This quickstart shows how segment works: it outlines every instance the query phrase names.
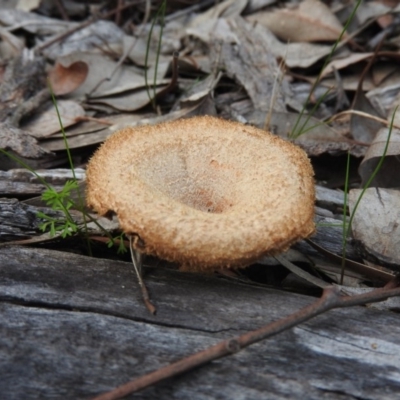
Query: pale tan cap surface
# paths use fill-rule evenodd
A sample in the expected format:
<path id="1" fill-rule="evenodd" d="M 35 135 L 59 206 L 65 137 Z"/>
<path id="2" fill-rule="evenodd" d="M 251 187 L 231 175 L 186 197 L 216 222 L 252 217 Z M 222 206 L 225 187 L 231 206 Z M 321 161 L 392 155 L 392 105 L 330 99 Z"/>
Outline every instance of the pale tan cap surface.
<path id="1" fill-rule="evenodd" d="M 278 253 L 285 250 L 293 243 L 312 234 L 314 230 L 313 218 L 315 193 L 312 168 L 306 154 L 300 148 L 271 134 L 253 127 L 212 117 L 205 116 L 179 120 L 158 125 L 124 129 L 111 136 L 94 155 L 87 168 L 87 204 L 103 216 L 112 210 L 117 214 L 122 229 L 125 233 L 137 235 L 136 246 L 144 252 L 197 269 L 247 265 L 263 255 Z"/>

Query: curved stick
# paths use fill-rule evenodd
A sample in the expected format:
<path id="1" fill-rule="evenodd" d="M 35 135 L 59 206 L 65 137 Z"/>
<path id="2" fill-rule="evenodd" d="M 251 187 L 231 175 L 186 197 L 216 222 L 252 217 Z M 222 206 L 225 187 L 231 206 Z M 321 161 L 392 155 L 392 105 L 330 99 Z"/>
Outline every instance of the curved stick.
<path id="1" fill-rule="evenodd" d="M 400 296 L 400 287 L 391 288 L 397 286 L 399 282 L 396 278 L 391 285 L 359 295 L 351 296 L 340 296 L 339 288 L 331 287 L 325 289 L 321 298 L 298 311 L 286 317 L 240 336 L 223 341 L 202 351 L 196 353 L 148 374 L 144 375 L 118 387 L 111 391 L 98 396 L 91 400 L 115 400 L 148 387 L 165 379 L 173 377 L 215 360 L 234 353 L 252 344 L 270 337 L 291 328 L 331 309 L 347 307 L 369 303 L 378 302 L 387 298 L 396 296 Z"/>

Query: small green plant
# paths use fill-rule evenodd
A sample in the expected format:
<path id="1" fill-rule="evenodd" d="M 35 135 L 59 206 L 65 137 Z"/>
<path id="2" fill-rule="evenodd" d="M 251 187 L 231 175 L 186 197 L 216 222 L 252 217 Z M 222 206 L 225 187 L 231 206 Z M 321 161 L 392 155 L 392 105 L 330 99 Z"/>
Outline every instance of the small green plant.
<path id="1" fill-rule="evenodd" d="M 72 226 L 73 219 L 69 211 L 75 205 L 72 200 L 69 196 L 74 187 L 77 182 L 75 178 L 72 183 L 68 183 L 68 187 L 65 191 L 61 196 L 61 200 L 59 193 L 50 185 L 34 170 L 26 163 L 22 160 L 12 154 L 8 152 L 3 149 L 0 149 L 0 152 L 8 157 L 35 175 L 38 180 L 46 187 L 46 189 L 42 196 L 45 196 L 45 202 L 49 201 L 52 205 L 55 211 L 62 211 L 64 214 L 67 221 L 68 219 L 68 224 Z M 49 220 L 53 217 L 47 216 L 44 217 Z M 58 197 L 60 201 L 57 201 L 57 197 Z"/>
<path id="2" fill-rule="evenodd" d="M 147 41 L 146 51 L 145 58 L 145 84 L 147 93 L 150 100 L 152 104 L 154 110 L 156 110 L 156 94 L 157 75 L 162 42 L 162 37 L 164 26 L 164 20 L 166 9 L 166 0 L 163 1 L 158 9 L 156 14 L 153 19 Z M 149 57 L 151 45 L 151 41 L 153 30 L 158 19 L 160 22 L 160 31 L 157 49 L 153 81 L 153 94 L 150 93 L 150 85 L 148 79 Z"/>
<path id="3" fill-rule="evenodd" d="M 78 190 L 78 184 L 76 180 L 66 182 L 62 190 L 58 192 L 52 188 L 45 191 L 41 196 L 43 201 L 55 211 L 61 211 L 65 212 L 70 210 L 74 203 L 71 199 L 71 190 Z M 78 226 L 67 214 L 63 225 L 58 218 L 52 217 L 42 212 L 38 212 L 36 215 L 44 221 L 38 226 L 43 231 L 49 231 L 51 236 L 55 236 L 59 232 L 61 232 L 61 236 L 64 238 L 78 232 Z"/>
<path id="4" fill-rule="evenodd" d="M 108 243 L 109 248 L 119 241 L 118 253 L 123 253 L 127 252 L 123 238 L 123 233 L 114 237 L 104 228 L 89 214 L 85 211 L 83 197 L 80 191 L 79 184 L 76 176 L 71 154 L 59 111 L 53 91 L 49 83 L 49 88 L 56 111 L 64 141 L 71 170 L 72 170 L 73 179 L 66 182 L 63 188 L 59 191 L 47 183 L 38 173 L 22 160 L 1 148 L 0 152 L 16 162 L 23 167 L 33 173 L 36 177 L 46 188 L 41 197 L 48 207 L 55 211 L 64 213 L 64 219 L 55 217 L 39 211 L 37 215 L 42 221 L 39 225 L 39 229 L 44 232 L 48 231 L 51 237 L 59 235 L 63 238 L 75 234 L 82 233 L 85 237 L 87 241 L 89 255 L 91 255 L 91 248 L 87 225 L 88 221 L 93 222 L 109 239 Z M 82 213 L 84 224 L 84 230 L 80 225 L 76 223 L 70 211 L 75 209 Z M 74 201 L 73 192 L 78 193 L 78 202 Z"/>
<path id="5" fill-rule="evenodd" d="M 95 224 L 109 238 L 108 245 L 110 247 L 119 241 L 118 253 L 128 252 L 123 242 L 123 233 L 114 237 L 89 214 L 84 209 L 81 204 L 77 204 L 73 199 L 72 192 L 79 189 L 77 178 L 66 182 L 62 190 L 58 191 L 44 180 L 38 173 L 22 160 L 1 148 L 0 152 L 16 162 L 34 174 L 39 181 L 47 188 L 41 196 L 47 205 L 55 211 L 61 211 L 64 215 L 64 219 L 54 217 L 39 211 L 36 215 L 44 221 L 39 225 L 39 229 L 43 231 L 48 231 L 51 237 L 53 237 L 59 234 L 64 238 L 73 234 L 77 234 L 82 233 L 87 236 L 87 230 L 82 231 L 81 226 L 75 222 L 70 212 L 72 209 L 76 209 L 84 215 L 86 219 Z"/>
<path id="6" fill-rule="evenodd" d="M 117 254 L 122 254 L 127 252 L 128 251 L 125 245 L 125 236 L 124 232 L 121 232 L 120 234 L 114 237 L 109 238 L 108 243 L 107 241 L 107 246 L 110 248 L 118 244 Z"/>

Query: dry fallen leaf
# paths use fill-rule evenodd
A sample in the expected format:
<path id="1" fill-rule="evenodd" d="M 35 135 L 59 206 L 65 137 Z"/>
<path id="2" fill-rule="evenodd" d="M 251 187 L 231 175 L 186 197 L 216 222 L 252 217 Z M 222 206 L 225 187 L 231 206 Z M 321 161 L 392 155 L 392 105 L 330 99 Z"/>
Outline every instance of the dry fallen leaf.
<path id="1" fill-rule="evenodd" d="M 400 192 L 395 190 L 376 188 L 370 188 L 365 191 L 353 219 L 352 228 L 353 237 L 360 243 L 363 249 L 367 254 L 377 258 L 379 262 L 392 265 L 400 269 Z M 351 213 L 361 193 L 361 189 L 354 189 L 349 192 L 349 202 Z"/>
<path id="2" fill-rule="evenodd" d="M 104 122 L 107 122 L 111 125 L 106 125 L 100 120 L 81 121 L 79 124 L 65 130 L 65 134 L 68 140 L 68 145 L 70 149 L 80 148 L 86 146 L 100 144 L 115 131 L 123 128 L 127 126 L 135 126 L 142 121 L 145 121 L 145 117 L 151 117 L 155 114 L 117 114 L 108 116 Z M 57 133 L 48 138 L 44 139 L 40 143 L 46 150 L 55 151 L 65 150 L 65 142 L 61 133 Z"/>
<path id="3" fill-rule="evenodd" d="M 309 156 L 319 156 L 326 153 L 335 155 L 342 154 L 348 151 L 353 155 L 357 157 L 364 155 L 366 150 L 365 146 L 358 145 L 340 134 L 326 124 L 310 116 L 304 115 L 300 119 L 298 113 L 284 112 L 273 112 L 271 118 L 270 130 L 274 133 L 284 138 L 290 139 L 292 131 L 296 126 L 296 132 L 302 131 L 303 133 L 295 136 L 292 140 L 306 151 Z M 244 116 L 248 122 L 262 128 L 264 126 L 266 114 L 256 111 Z"/>
<path id="4" fill-rule="evenodd" d="M 42 38 L 51 35 L 55 35 L 78 25 L 77 23 L 43 16 L 36 13 L 21 10 L 6 8 L 0 9 L 0 22 L 2 26 L 11 27 L 16 26 L 25 31 L 36 34 Z"/>
<path id="5" fill-rule="evenodd" d="M 400 130 L 392 129 L 390 141 L 384 162 L 382 166 L 372 182 L 370 186 L 375 186 L 387 188 L 400 187 L 400 175 L 392 172 L 400 170 L 400 163 L 399 159 L 400 151 Z M 359 173 L 362 179 L 363 186 L 368 180 L 376 168 L 382 156 L 387 142 L 389 130 L 388 128 L 381 128 L 378 132 L 370 146 L 359 168 Z"/>
<path id="6" fill-rule="evenodd" d="M 215 21 L 219 18 L 235 17 L 239 16 L 246 6 L 249 0 L 225 0 L 214 6 L 209 8 L 208 10 L 200 14 L 193 19 L 189 24 L 189 28 L 201 28 L 210 21 Z"/>
<path id="7" fill-rule="evenodd" d="M 382 110 L 385 115 L 390 115 L 394 105 L 399 104 L 400 81 L 397 82 L 388 86 L 385 85 L 381 87 L 370 90 L 366 95 L 371 102 L 375 108 Z"/>
<path id="8" fill-rule="evenodd" d="M 66 69 L 78 62 L 87 64 L 88 70 L 87 77 L 84 82 L 70 95 L 75 98 L 84 98 L 88 96 L 90 99 L 119 94 L 118 98 L 109 96 L 108 100 L 101 100 L 106 103 L 110 103 L 117 109 L 129 111 L 134 110 L 148 103 L 144 70 L 131 66 L 121 65 L 105 56 L 100 54 L 88 53 L 80 53 L 78 52 L 71 55 L 59 58 L 58 63 Z M 158 66 L 156 80 L 157 84 L 164 84 L 170 81 L 162 80 L 170 63 L 160 63 Z M 142 89 L 145 93 L 140 101 L 138 99 L 138 105 L 134 105 L 134 94 L 132 90 Z M 148 69 L 148 84 L 153 85 L 155 67 Z M 124 101 L 122 94 L 128 99 L 125 100 L 133 102 L 120 105 Z M 147 101 L 142 100 L 147 96 Z M 126 94 L 123 92 L 130 92 Z"/>
<path id="9" fill-rule="evenodd" d="M 400 75 L 398 69 L 398 62 L 386 60 L 381 60 L 383 61 L 377 60 L 371 68 L 372 78 L 375 85 L 381 87 L 382 84 L 387 85 L 389 80 L 391 81 L 390 84 L 393 84 L 400 81 Z"/>
<path id="10" fill-rule="evenodd" d="M 397 104 L 395 107 L 388 115 L 388 126 L 393 117 L 393 123 L 396 128 L 385 127 L 380 129 L 377 133 L 366 154 L 359 168 L 359 173 L 362 179 L 362 185 L 365 185 L 372 174 L 377 167 L 387 145 L 388 144 L 386 155 L 382 165 L 371 184 L 371 186 L 390 188 L 400 188 L 400 175 L 392 172 L 399 170 L 400 166 L 399 156 L 400 154 L 400 129 L 395 129 L 400 126 L 400 110 L 397 110 Z M 391 131 L 390 142 L 387 143 L 390 131 Z"/>
<path id="11" fill-rule="evenodd" d="M 48 58 L 55 60 L 61 57 L 65 57 L 73 54 L 77 52 L 84 52 L 91 53 L 103 51 L 106 53 L 112 51 L 120 55 L 122 54 L 124 32 L 111 21 L 99 20 L 75 32 L 68 36 L 63 40 L 59 41 L 43 50 L 43 54 Z M 51 40 L 54 38 L 51 37 L 46 40 Z M 40 44 L 36 47 L 40 50 Z M 69 28 L 71 28 L 75 25 L 70 25 Z M 59 24 L 59 19 L 55 21 Z"/>
<path id="12" fill-rule="evenodd" d="M 25 129 L 30 135 L 38 139 L 50 136 L 55 133 L 60 131 L 60 124 L 56 110 L 53 104 L 49 103 L 49 105 L 45 108 L 36 112 L 34 116 L 25 121 L 21 127 Z M 57 100 L 57 107 L 59 111 L 63 127 L 65 128 L 69 126 L 73 125 L 77 122 L 79 117 L 85 116 L 85 111 L 81 105 L 76 102 L 69 100 Z"/>
<path id="13" fill-rule="evenodd" d="M 198 95 L 196 99 L 194 95 L 184 99 L 181 103 L 182 108 L 176 111 L 172 111 L 167 114 L 160 116 L 153 114 L 119 114 L 112 116 L 108 116 L 106 120 L 113 124 L 104 128 L 104 124 L 100 124 L 93 121 L 81 122 L 80 125 L 66 130 L 66 135 L 68 138 L 68 145 L 70 149 L 78 148 L 101 143 L 116 131 L 128 127 L 133 127 L 141 125 L 153 125 L 159 123 L 197 115 L 203 115 L 205 108 L 210 111 L 210 102 L 213 107 L 215 105 L 211 102 L 207 90 Z M 41 141 L 41 146 L 48 151 L 59 151 L 65 149 L 65 143 L 61 134 L 56 134 L 47 139 Z M 213 115 L 212 109 L 208 114 Z"/>
<path id="14" fill-rule="evenodd" d="M 54 66 L 49 73 L 48 78 L 51 84 L 52 89 L 55 95 L 64 95 L 72 92 L 78 88 L 86 79 L 88 74 L 89 69 L 87 63 L 80 61 L 76 61 L 68 66 L 64 66 L 58 62 Z"/>
<path id="15" fill-rule="evenodd" d="M 361 24 L 365 23 L 368 19 L 375 18 L 381 15 L 383 15 L 391 11 L 391 8 L 387 6 L 381 2 L 377 1 L 370 1 L 366 2 L 362 1 L 359 6 L 356 14 L 358 22 Z"/>
<path id="16" fill-rule="evenodd" d="M 373 53 L 355 53 L 351 54 L 345 53 L 339 57 L 332 60 L 325 68 L 321 74 L 321 79 L 334 71 L 334 70 L 338 70 L 343 69 L 349 66 L 357 63 L 361 61 L 366 60 L 372 57 Z"/>
<path id="17" fill-rule="evenodd" d="M 123 39 L 123 48 L 124 54 L 127 54 L 127 57 L 136 65 L 145 67 L 146 63 L 146 57 L 147 59 L 147 67 L 154 65 L 156 62 L 163 63 L 170 61 L 170 57 L 162 56 L 164 55 L 157 52 L 157 43 L 153 46 L 148 47 L 148 40 L 147 36 L 136 37 L 125 35 Z"/>
<path id="18" fill-rule="evenodd" d="M 367 143 L 371 143 L 374 139 L 378 131 L 382 126 L 382 124 L 372 119 L 366 118 L 356 114 L 352 114 L 350 121 L 350 128 L 352 137 L 356 140 L 360 142 Z M 352 104 L 352 109 L 363 112 L 367 114 L 381 118 L 382 116 L 375 108 L 370 101 L 365 95 L 360 85 L 359 84 Z"/>
<path id="19" fill-rule="evenodd" d="M 255 108 L 259 110 L 268 110 L 272 103 L 272 97 L 276 95 L 273 104 L 274 110 L 281 111 L 285 109 L 285 90 L 289 92 L 287 82 L 282 82 L 281 86 L 275 84 L 277 75 L 279 71 L 278 64 L 275 57 L 270 51 L 259 32 L 252 29 L 251 24 L 239 17 L 238 18 L 229 20 L 221 19 L 217 21 L 216 28 L 223 24 L 223 31 L 236 36 L 235 44 L 231 42 L 230 35 L 221 42 L 214 41 L 210 43 L 210 57 L 214 64 L 218 64 L 218 68 L 226 71 L 226 75 L 240 83 L 245 88 L 247 93 L 251 99 Z"/>
<path id="20" fill-rule="evenodd" d="M 251 21 L 255 21 L 267 27 L 276 35 L 284 40 L 295 42 L 328 41 L 335 41 L 339 36 L 343 29 L 342 25 L 338 19 L 324 3 L 318 0 L 304 0 L 297 5 L 271 11 L 259 12 L 247 18 Z"/>
<path id="21" fill-rule="evenodd" d="M 350 71 L 340 75 L 340 83 L 344 90 L 349 91 L 356 91 L 359 84 L 360 69 L 356 66 L 354 71 Z M 327 88 L 334 87 L 339 83 L 335 77 L 328 77 L 321 80 L 320 84 Z M 366 76 L 363 82 L 363 89 L 367 91 L 375 89 L 375 86 L 370 76 Z M 316 75 L 309 80 L 314 83 L 317 79 Z"/>
<path id="22" fill-rule="evenodd" d="M 18 0 L 18 2 L 16 6 L 16 10 L 17 9 L 25 11 L 31 11 L 40 6 L 41 0 Z"/>
<path id="23" fill-rule="evenodd" d="M 0 39 L 1 37 L 0 46 L 0 57 L 1 61 L 10 59 L 15 57 L 19 55 L 23 50 L 25 46 L 25 41 L 20 38 L 16 35 L 4 28 L 0 26 Z"/>
<path id="24" fill-rule="evenodd" d="M 244 21 L 248 21 L 248 27 L 255 35 L 259 36 L 261 42 L 268 51 L 277 58 L 284 59 L 286 65 L 290 68 L 300 67 L 301 68 L 306 68 L 311 66 L 319 60 L 331 52 L 331 46 L 327 45 L 307 43 L 283 43 L 268 29 L 260 24 L 255 25 L 249 21 L 247 17 L 243 20 L 239 15 L 238 17 L 226 19 L 222 18 L 205 22 L 201 27 L 188 27 L 186 30 L 186 36 L 193 36 L 209 44 L 215 44 L 216 39 L 217 40 L 239 44 L 239 38 L 236 33 L 236 30 L 231 27 L 229 21 L 234 20 L 236 24 L 244 25 Z"/>

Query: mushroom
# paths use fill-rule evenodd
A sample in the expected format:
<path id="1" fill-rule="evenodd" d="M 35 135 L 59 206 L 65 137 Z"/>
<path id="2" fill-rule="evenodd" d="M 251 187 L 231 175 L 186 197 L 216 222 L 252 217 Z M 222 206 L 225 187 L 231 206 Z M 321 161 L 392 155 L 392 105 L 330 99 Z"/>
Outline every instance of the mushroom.
<path id="1" fill-rule="evenodd" d="M 285 251 L 295 242 L 312 234 L 315 228 L 313 223 L 315 194 L 312 167 L 304 151 L 293 144 L 269 133 L 254 127 L 209 116 L 202 116 L 173 121 L 151 126 L 127 127 L 115 133 L 101 146 L 90 161 L 87 170 L 87 204 L 102 215 L 117 214 L 122 230 L 133 239 L 132 245 L 138 252 L 154 255 L 180 264 L 188 270 L 200 270 L 246 266 L 265 255 L 273 255 Z"/>

